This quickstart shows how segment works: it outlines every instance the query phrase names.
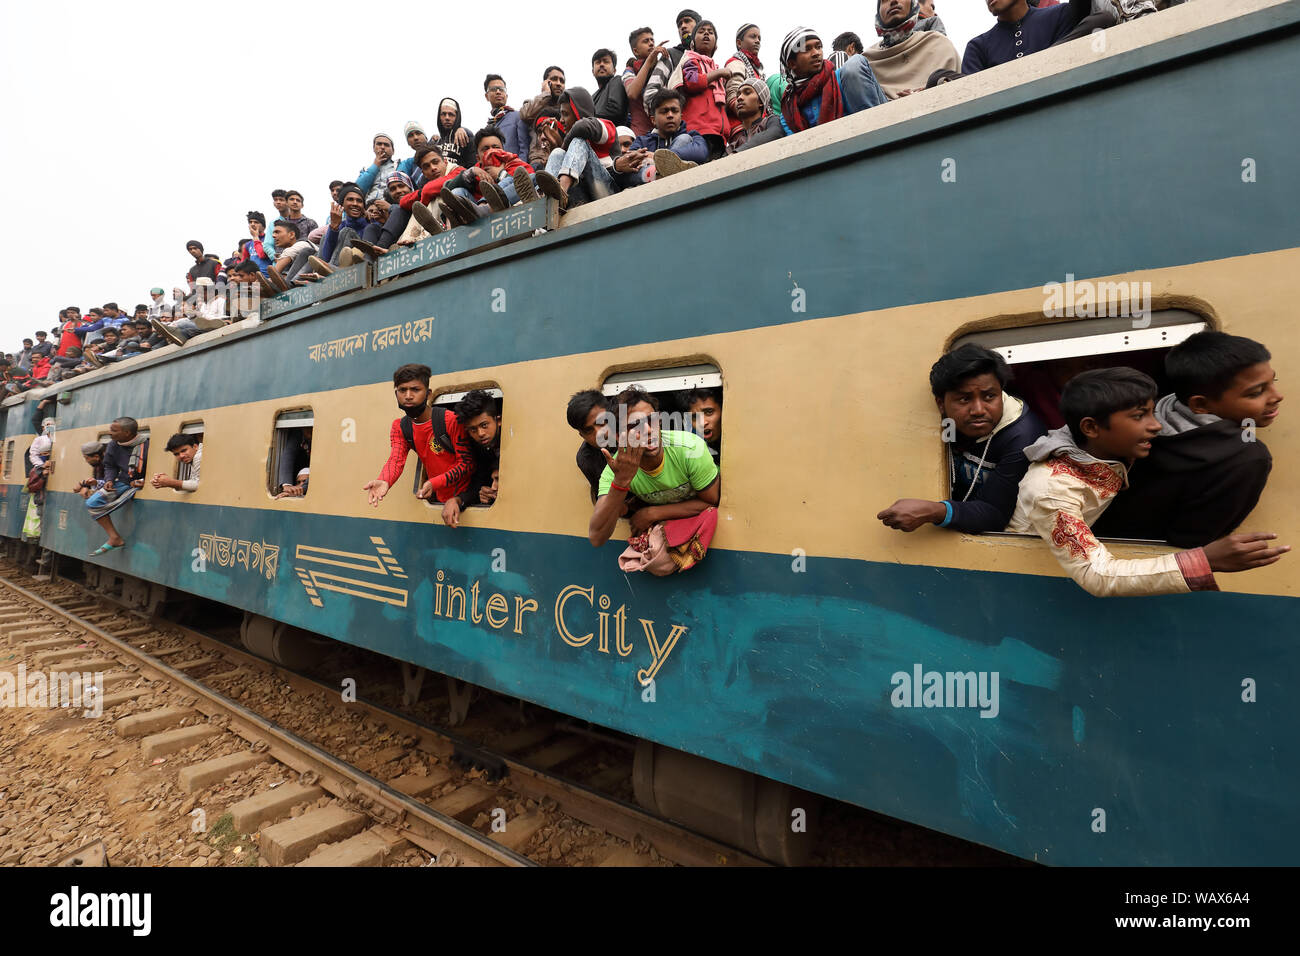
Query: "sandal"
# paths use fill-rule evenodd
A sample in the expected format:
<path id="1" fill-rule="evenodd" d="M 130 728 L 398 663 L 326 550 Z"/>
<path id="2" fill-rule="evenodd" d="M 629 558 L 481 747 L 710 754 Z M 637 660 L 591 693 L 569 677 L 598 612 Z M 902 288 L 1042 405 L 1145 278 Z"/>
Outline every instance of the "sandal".
<path id="1" fill-rule="evenodd" d="M 126 544 L 125 542 L 120 545 L 113 545 L 108 542 L 106 542 L 90 554 L 93 556 L 97 556 L 125 548 Z"/>

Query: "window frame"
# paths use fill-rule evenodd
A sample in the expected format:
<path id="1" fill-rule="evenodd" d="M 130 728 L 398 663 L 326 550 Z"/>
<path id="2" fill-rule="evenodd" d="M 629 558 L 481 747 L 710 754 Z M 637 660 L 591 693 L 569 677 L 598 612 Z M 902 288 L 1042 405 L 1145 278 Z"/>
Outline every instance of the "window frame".
<path id="1" fill-rule="evenodd" d="M 435 390 L 431 385 L 431 395 L 429 403 L 431 409 L 453 409 L 471 391 L 479 389 L 487 392 L 499 402 L 502 416 L 504 417 L 504 392 L 497 382 L 493 381 L 466 386 L 458 385 L 441 387 Z M 427 478 L 423 462 L 417 454 L 412 491 L 412 495 L 417 494 L 421 486 Z M 443 504 L 434 497 L 422 500 L 426 506 L 441 510 Z M 499 448 L 499 455 L 504 458 L 505 432 L 500 435 Z M 475 503 L 468 503 L 465 508 L 484 508 L 488 507 Z"/>
<path id="2" fill-rule="evenodd" d="M 1218 330 L 1218 323 L 1209 315 L 1181 306 L 1158 308 L 1153 304 L 1148 325 L 1134 329 L 1131 316 L 1064 319 L 1035 313 L 1042 321 L 1013 324 L 1015 316 L 1004 316 L 982 322 L 974 331 L 958 331 L 945 347 L 944 354 L 965 344 L 975 344 L 1000 354 L 1014 373 L 1016 366 L 1032 366 L 1061 359 L 1094 356 L 1112 356 L 1163 349 L 1167 351 L 1197 332 Z M 937 500 L 951 499 L 953 493 L 948 457 L 952 450 L 941 442 L 941 482 L 946 488 Z M 1099 541 L 1122 545 L 1174 547 L 1164 540 L 1098 536 Z M 1002 531 L 978 532 L 979 537 L 999 537 L 1013 539 L 1039 539 L 1035 533 Z M 1118 346 L 1095 351 L 1060 345 L 1073 341 Z M 1040 334 L 1044 329 L 1063 330 L 1075 328 L 1081 334 L 1049 337 Z M 990 323 L 1001 319 L 1003 323 L 995 326 Z"/>
<path id="3" fill-rule="evenodd" d="M 296 497 L 286 498 L 276 498 L 282 482 L 275 482 L 285 448 L 285 432 L 297 432 L 305 428 L 312 428 L 314 437 L 314 409 L 310 404 L 277 409 L 273 415 L 271 439 L 264 484 L 264 490 L 270 500 L 287 501 L 302 500 Z M 312 457 L 309 453 L 308 468 Z"/>
<path id="4" fill-rule="evenodd" d="M 628 387 L 637 386 L 660 399 L 662 415 L 663 395 L 674 395 L 697 388 L 716 390 L 722 394 L 722 409 L 726 406 L 726 379 L 721 363 L 712 357 L 698 355 L 675 358 L 637 366 L 618 366 L 605 370 L 597 388 L 607 399 L 611 399 Z M 717 482 L 721 482 L 724 451 L 720 442 L 714 463 L 718 470 Z M 680 412 L 688 433 L 699 435 L 693 422 L 685 421 L 690 412 L 685 410 Z M 719 508 L 723 501 L 720 487 Z"/>
<path id="5" fill-rule="evenodd" d="M 201 445 L 203 441 L 203 430 L 204 424 L 202 420 L 183 422 L 178 429 L 177 433 L 189 436 L 197 436 L 198 440 L 197 444 Z M 180 481 L 187 480 L 189 476 L 181 477 L 182 462 L 173 456 L 173 464 L 172 479 Z M 171 489 L 176 494 L 186 494 L 180 489 Z"/>

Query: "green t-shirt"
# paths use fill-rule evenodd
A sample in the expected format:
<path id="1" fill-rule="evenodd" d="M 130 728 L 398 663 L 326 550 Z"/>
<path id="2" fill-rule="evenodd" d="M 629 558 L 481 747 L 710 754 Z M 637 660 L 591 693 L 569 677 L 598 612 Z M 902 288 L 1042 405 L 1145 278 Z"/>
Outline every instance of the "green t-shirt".
<path id="1" fill-rule="evenodd" d="M 664 458 L 659 469 L 654 475 L 639 469 L 630 481 L 631 492 L 648 505 L 676 503 L 687 500 L 709 487 L 718 477 L 718 469 L 703 438 L 696 434 L 677 431 L 661 431 L 659 436 Z M 607 464 L 600 478 L 598 494 L 602 496 L 608 493 L 614 477 L 611 469 Z"/>

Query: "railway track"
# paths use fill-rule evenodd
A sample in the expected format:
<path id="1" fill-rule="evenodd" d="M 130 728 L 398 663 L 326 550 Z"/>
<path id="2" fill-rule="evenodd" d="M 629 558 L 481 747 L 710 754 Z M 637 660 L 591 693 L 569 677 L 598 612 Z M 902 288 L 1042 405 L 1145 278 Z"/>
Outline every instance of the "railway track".
<path id="1" fill-rule="evenodd" d="M 579 733 L 555 733 L 555 727 L 525 727 L 489 748 L 364 700 L 177 624 L 147 620 L 69 582 L 14 582 L 27 575 L 13 564 L 1 563 L 0 576 L 0 649 L 9 648 L 9 666 L 103 674 L 102 711 L 118 739 L 138 742 L 138 752 L 122 768 L 142 773 L 168 760 L 174 773 L 153 789 L 185 813 L 203 812 L 224 852 L 201 849 L 207 862 L 273 865 L 428 865 L 513 866 L 552 865 L 764 865 L 762 861 L 551 772 L 593 745 Z M 0 831 L 0 862 L 32 862 L 18 832 L 11 826 Z M 45 854 L 45 862 L 80 849 L 70 840 Z M 256 791 L 239 799 L 232 780 Z"/>

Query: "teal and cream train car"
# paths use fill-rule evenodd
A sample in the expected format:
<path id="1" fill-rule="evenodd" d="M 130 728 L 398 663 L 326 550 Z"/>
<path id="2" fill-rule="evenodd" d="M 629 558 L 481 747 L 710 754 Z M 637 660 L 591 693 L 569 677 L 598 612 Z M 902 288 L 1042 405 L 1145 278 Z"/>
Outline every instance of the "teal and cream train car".
<path id="1" fill-rule="evenodd" d="M 1294 284 L 1300 272 L 1299 128 L 1278 112 L 1300 86 L 1300 3 L 1227 0 L 1187 5 L 589 206 L 539 236 L 531 228 L 556 212 L 541 201 L 337 277 L 328 287 L 262 304 L 262 318 L 70 383 L 57 415 L 56 468 L 45 512 L 44 546 L 164 587 L 207 597 L 689 753 L 1038 861 L 1059 864 L 1280 864 L 1298 859 L 1300 742 L 1290 698 L 1300 679 L 1298 556 L 1250 573 L 1219 576 L 1220 593 L 1096 600 L 1071 582 L 1037 538 L 887 530 L 873 516 L 899 496 L 946 497 L 947 470 L 926 372 L 941 351 L 966 337 L 1001 349 L 1021 371 L 1066 356 L 1148 361 L 1197 328 L 1224 329 L 1266 342 L 1283 381 L 1300 371 Z M 719 530 L 702 565 L 667 579 L 619 572 L 625 525 L 600 549 L 586 539 L 591 506 L 563 409 L 571 392 L 635 381 L 662 388 L 719 381 L 726 397 Z M 362 493 L 389 453 L 393 368 L 410 361 L 431 365 L 439 396 L 494 387 L 504 402 L 500 500 L 448 529 L 414 491 L 414 462 L 378 509 Z M 163 440 L 180 429 L 203 433 L 202 485 L 195 494 L 143 489 L 124 520 L 125 550 L 88 560 L 103 536 L 71 489 L 84 472 L 77 449 L 119 415 L 135 416 L 153 435 L 150 473 L 173 468 Z M 1276 467 L 1247 528 L 1300 542 L 1296 463 L 1300 428 L 1287 413 L 1265 434 Z M 895 674 L 978 673 L 992 682 L 980 706 L 895 707 Z M 1100 314 L 1087 301 L 1098 290 L 1130 290 L 1143 318 Z M 301 465 L 310 433 L 310 485 L 304 498 L 274 499 L 272 486 Z M 1114 543 L 1123 556 L 1166 552 L 1160 543 Z"/>

